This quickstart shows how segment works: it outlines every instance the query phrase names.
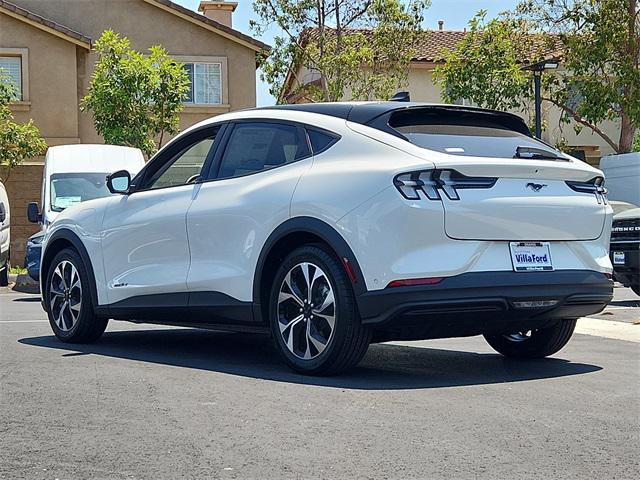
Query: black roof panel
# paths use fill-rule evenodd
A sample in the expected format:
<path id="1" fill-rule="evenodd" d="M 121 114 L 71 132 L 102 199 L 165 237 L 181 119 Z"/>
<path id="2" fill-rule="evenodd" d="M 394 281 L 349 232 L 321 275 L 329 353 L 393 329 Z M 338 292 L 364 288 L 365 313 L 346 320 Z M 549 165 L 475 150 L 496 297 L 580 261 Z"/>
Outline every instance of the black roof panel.
<path id="1" fill-rule="evenodd" d="M 384 115 L 404 110 L 428 109 L 433 113 L 441 112 L 445 115 L 449 116 L 456 113 L 464 114 L 487 115 L 492 121 L 500 124 L 509 129 L 531 136 L 531 132 L 522 118 L 511 113 L 474 107 L 442 104 L 435 104 L 415 102 L 335 102 L 281 105 L 259 108 L 268 109 L 300 111 L 327 115 L 367 125 L 375 123 L 374 120 Z"/>

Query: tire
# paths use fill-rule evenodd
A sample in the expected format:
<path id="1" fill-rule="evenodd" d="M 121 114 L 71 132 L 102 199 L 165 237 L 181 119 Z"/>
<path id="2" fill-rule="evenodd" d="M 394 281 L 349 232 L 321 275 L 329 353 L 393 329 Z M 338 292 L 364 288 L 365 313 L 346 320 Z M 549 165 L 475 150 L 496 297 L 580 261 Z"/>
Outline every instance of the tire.
<path id="1" fill-rule="evenodd" d="M 4 287 L 8 286 L 8 277 L 10 268 L 10 264 L 8 259 L 5 264 L 1 267 L 0 268 L 0 287 Z"/>
<path id="2" fill-rule="evenodd" d="M 560 350 L 567 344 L 573 333 L 576 325 L 577 320 L 574 319 L 570 320 L 563 320 L 551 327 L 530 331 L 528 336 L 521 333 L 507 334 L 485 334 L 484 337 L 491 347 L 499 353 L 507 357 L 532 359 L 546 357 L 552 355 Z"/>
<path id="3" fill-rule="evenodd" d="M 340 262 L 322 246 L 308 245 L 295 250 L 287 256 L 276 273 L 270 296 L 269 315 L 271 332 L 276 348 L 289 367 L 298 372 L 309 375 L 331 375 L 345 371 L 357 365 L 367 351 L 371 338 L 371 330 L 362 324 L 357 309 L 351 284 Z"/>
<path id="4" fill-rule="evenodd" d="M 56 337 L 64 343 L 90 343 L 98 339 L 103 333 L 108 323 L 108 319 L 96 316 L 94 312 L 90 289 L 90 280 L 83 262 L 78 253 L 72 249 L 64 249 L 57 254 L 52 261 L 46 277 L 44 297 L 50 325 Z"/>
<path id="5" fill-rule="evenodd" d="M 636 295 L 640 296 L 640 283 L 635 283 L 637 284 L 633 284 L 630 286 L 633 291 L 634 291 Z"/>

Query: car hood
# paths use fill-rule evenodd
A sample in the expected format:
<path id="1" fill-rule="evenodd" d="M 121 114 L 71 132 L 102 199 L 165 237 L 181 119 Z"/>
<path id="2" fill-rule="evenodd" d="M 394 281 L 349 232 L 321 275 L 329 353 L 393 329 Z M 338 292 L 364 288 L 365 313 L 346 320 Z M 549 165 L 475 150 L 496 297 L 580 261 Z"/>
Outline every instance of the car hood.
<path id="1" fill-rule="evenodd" d="M 47 227 L 45 242 L 46 243 L 51 234 L 60 229 L 65 228 L 72 230 L 81 236 L 86 234 L 90 235 L 95 232 L 99 231 L 104 216 L 104 212 L 110 203 L 114 200 L 115 196 L 106 197 L 82 202 L 67 208 L 58 214 L 54 221 Z"/>
<path id="2" fill-rule="evenodd" d="M 614 220 L 627 220 L 631 219 L 640 218 L 640 208 L 633 208 L 626 210 L 614 216 Z"/>

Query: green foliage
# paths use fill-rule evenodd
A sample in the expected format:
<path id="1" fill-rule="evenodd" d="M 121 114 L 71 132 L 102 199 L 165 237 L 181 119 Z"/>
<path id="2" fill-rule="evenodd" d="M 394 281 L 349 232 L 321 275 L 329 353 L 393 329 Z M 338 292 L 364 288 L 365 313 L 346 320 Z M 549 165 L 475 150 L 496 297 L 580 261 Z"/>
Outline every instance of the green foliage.
<path id="1" fill-rule="evenodd" d="M 533 45 L 527 35 L 522 35 L 517 22 L 495 19 L 485 22 L 486 11 L 481 11 L 469 21 L 469 32 L 454 50 L 442 50 L 445 65 L 435 69 L 435 79 L 443 84 L 443 100 L 452 103 L 464 98 L 487 108 L 503 110 L 525 107 L 530 94 L 530 73 L 522 70 L 519 62 L 528 55 Z"/>
<path id="2" fill-rule="evenodd" d="M 24 124 L 16 123 L 8 104 L 17 97 L 15 86 L 9 83 L 7 78 L 0 71 L 0 165 L 6 174 L 5 181 L 8 176 L 12 168 L 22 163 L 25 159 L 43 154 L 46 150 L 47 146 L 38 129 L 32 120 Z"/>
<path id="3" fill-rule="evenodd" d="M 497 19 L 485 23 L 483 11 L 470 22 L 470 34 L 458 48 L 445 54 L 447 63 L 437 70 L 437 76 L 444 86 L 445 99 L 467 98 L 480 105 L 495 108 L 522 108 L 530 104 L 533 94 L 531 72 L 521 70 L 524 58 L 534 62 L 553 56 L 561 56 L 561 69 L 543 73 L 543 99 L 557 106 L 563 111 L 561 122 L 575 121 L 576 129 L 588 128 L 603 138 L 616 152 L 623 153 L 631 150 L 636 129 L 640 126 L 640 20 L 637 0 L 523 0 L 513 12 L 507 12 Z M 620 139 L 610 138 L 599 126 L 606 120 L 620 121 Z"/>
<path id="4" fill-rule="evenodd" d="M 174 134 L 178 132 L 179 114 L 183 107 L 183 101 L 189 89 L 189 78 L 182 65 L 172 60 L 161 46 L 152 46 L 146 55 L 131 48 L 129 40 L 110 30 L 106 30 L 95 44 L 95 50 L 98 56 L 88 93 L 81 102 L 82 111 L 92 111 L 96 131 L 110 144 L 137 147 L 150 156 L 161 146 L 165 134 Z"/>
<path id="5" fill-rule="evenodd" d="M 28 272 L 28 270 L 26 268 L 19 266 L 12 266 L 9 273 L 18 275 L 27 274 Z"/>
<path id="6" fill-rule="evenodd" d="M 342 0 L 255 0 L 253 8 L 260 20 L 251 22 L 251 28 L 259 35 L 274 24 L 283 33 L 274 39 L 274 47 L 269 57 L 260 59 L 262 79 L 271 85 L 270 92 L 284 102 L 283 93 L 291 94 L 308 101 L 336 101 L 344 98 L 361 99 L 386 99 L 398 89 L 407 83 L 408 68 L 421 32 L 420 26 L 423 12 L 431 2 L 424 0 L 416 0 L 408 3 L 397 0 L 354 0 L 349 2 Z M 316 81 L 309 83 L 307 78 L 296 78 L 299 71 L 313 72 Z M 291 84 L 286 84 L 288 74 L 293 76 Z M 298 85 L 292 92 L 291 85 Z"/>

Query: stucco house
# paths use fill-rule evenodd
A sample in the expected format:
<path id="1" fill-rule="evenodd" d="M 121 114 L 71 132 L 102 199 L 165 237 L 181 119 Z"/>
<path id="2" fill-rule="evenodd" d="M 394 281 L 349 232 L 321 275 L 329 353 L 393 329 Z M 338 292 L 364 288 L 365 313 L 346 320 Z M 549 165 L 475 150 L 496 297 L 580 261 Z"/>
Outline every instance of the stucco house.
<path id="1" fill-rule="evenodd" d="M 402 88 L 409 92 L 412 101 L 439 103 L 443 103 L 441 87 L 434 79 L 434 69 L 444 61 L 442 54 L 443 49 L 453 50 L 467 33 L 463 31 L 440 30 L 426 30 L 421 37 L 415 54 L 410 64 L 407 85 Z M 560 125 L 561 109 L 543 101 L 542 106 L 543 123 L 548 127 L 543 131 L 543 140 L 556 145 L 563 137 L 572 152 L 596 167 L 601 156 L 615 153 L 610 145 L 599 136 L 586 127 L 578 134 L 574 131 L 574 123 Z M 301 66 L 293 66 L 288 75 L 278 100 L 282 103 L 297 103 L 306 101 L 299 92 L 305 90 L 299 86 L 320 81 L 318 72 Z M 599 127 L 612 138 L 618 140 L 620 133 L 620 126 L 615 122 L 605 122 Z M 353 100 L 347 92 L 343 100 Z M 555 57 L 558 52 L 549 51 L 550 55 Z M 526 118 L 524 112 L 513 111 Z M 459 103 L 468 104 L 466 100 L 461 99 Z M 562 69 L 561 61 L 558 69 Z"/>
<path id="2" fill-rule="evenodd" d="M 11 107 L 17 121 L 34 120 L 49 146 L 77 143 L 104 143 L 93 127 L 92 115 L 80 111 L 79 104 L 87 91 L 96 57 L 91 50 L 92 42 L 109 28 L 129 38 L 134 49 L 145 50 L 155 44 L 161 44 L 172 57 L 184 63 L 192 80 L 190 93 L 180 118 L 180 127 L 184 128 L 206 118 L 233 110 L 256 106 L 256 56 L 268 52 L 269 46 L 232 28 L 232 15 L 238 3 L 221 0 L 207 0 L 200 2 L 198 13 L 166 0 L 0 0 L 0 66 L 19 88 L 20 96 Z M 11 256 L 13 264 L 22 264 L 26 239 L 38 228 L 27 222 L 25 212 L 28 201 L 38 201 L 42 171 L 42 157 L 29 161 L 12 171 L 7 186 L 13 211 Z"/>

